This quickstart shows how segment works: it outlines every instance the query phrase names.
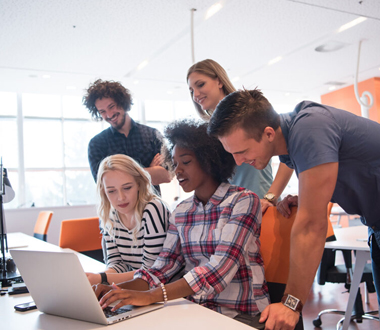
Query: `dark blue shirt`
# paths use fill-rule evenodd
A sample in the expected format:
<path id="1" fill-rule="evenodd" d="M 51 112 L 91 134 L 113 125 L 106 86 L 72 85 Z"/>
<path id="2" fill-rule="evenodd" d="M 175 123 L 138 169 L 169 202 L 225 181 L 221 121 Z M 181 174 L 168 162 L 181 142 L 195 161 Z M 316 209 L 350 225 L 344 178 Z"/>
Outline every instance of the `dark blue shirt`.
<path id="1" fill-rule="evenodd" d="M 162 142 L 162 135 L 156 129 L 137 123 L 131 119 L 131 128 L 127 137 L 123 134 L 119 132 L 111 126 L 95 136 L 90 140 L 88 148 L 88 158 L 92 174 L 96 182 L 96 180 L 98 169 L 101 161 L 108 156 L 116 154 L 124 154 L 129 156 L 139 163 L 143 167 L 149 167 L 155 155 L 161 152 Z M 157 190 L 159 186 L 155 186 Z"/>
<path id="2" fill-rule="evenodd" d="M 332 202 L 337 202 L 348 214 L 357 214 L 362 216 L 362 222 L 375 231 L 380 231 L 380 124 L 376 122 L 339 109 L 311 102 L 305 101 L 297 105 L 292 113 L 280 115 L 281 127 L 288 149 L 288 155 L 280 155 L 280 160 L 296 171 L 297 175 L 306 170 L 319 165 L 332 162 L 338 162 L 339 166 L 336 186 L 332 198 Z"/>

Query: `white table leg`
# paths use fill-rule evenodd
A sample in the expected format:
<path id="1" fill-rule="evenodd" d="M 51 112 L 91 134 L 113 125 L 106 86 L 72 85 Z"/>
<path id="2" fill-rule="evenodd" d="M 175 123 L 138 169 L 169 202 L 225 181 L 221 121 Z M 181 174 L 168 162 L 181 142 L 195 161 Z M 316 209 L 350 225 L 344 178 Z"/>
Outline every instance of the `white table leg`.
<path id="1" fill-rule="evenodd" d="M 365 265 L 370 258 L 370 252 L 368 251 L 357 250 L 356 255 L 355 266 L 351 283 L 349 297 L 345 315 L 345 319 L 343 323 L 342 330 L 347 330 L 350 322 L 353 309 L 358 290 Z"/>

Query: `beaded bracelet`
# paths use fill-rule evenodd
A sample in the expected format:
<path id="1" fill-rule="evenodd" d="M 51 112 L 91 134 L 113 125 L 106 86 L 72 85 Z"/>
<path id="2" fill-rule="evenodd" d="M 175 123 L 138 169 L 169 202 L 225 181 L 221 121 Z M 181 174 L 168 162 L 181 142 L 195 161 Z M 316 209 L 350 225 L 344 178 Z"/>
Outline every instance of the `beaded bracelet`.
<path id="1" fill-rule="evenodd" d="M 163 283 L 160 283 L 163 294 L 164 304 L 166 304 L 168 300 L 167 295 L 166 289 Z"/>

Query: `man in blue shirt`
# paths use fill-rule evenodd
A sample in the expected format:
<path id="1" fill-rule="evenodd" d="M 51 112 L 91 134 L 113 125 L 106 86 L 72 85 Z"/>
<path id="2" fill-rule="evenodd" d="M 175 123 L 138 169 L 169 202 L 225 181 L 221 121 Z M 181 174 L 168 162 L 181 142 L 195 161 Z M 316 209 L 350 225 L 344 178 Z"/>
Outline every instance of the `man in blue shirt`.
<path id="1" fill-rule="evenodd" d="M 132 98 L 130 92 L 118 82 L 108 81 L 103 81 L 99 79 L 88 88 L 87 93 L 83 98 L 83 102 L 95 120 L 106 120 L 111 126 L 92 138 L 88 147 L 88 157 L 92 174 L 95 181 L 100 163 L 105 157 L 116 154 L 124 154 L 129 156 L 138 162 L 151 175 L 152 183 L 159 192 L 158 184 L 171 182 L 171 177 L 168 171 L 162 166 L 162 159 L 160 154 L 162 145 L 162 136 L 156 129 L 136 123 L 128 114 L 132 104 Z"/>
<path id="2" fill-rule="evenodd" d="M 374 280 L 379 302 L 380 302 L 380 160 L 380 125 L 375 122 L 332 107 L 306 101 L 299 103 L 291 114 L 278 115 L 268 101 L 259 90 L 245 90 L 230 94 L 220 102 L 210 120 L 209 133 L 218 137 L 225 149 L 233 155 L 237 164 L 247 163 L 258 169 L 264 168 L 272 156 L 279 155 L 281 162 L 296 170 L 299 180 L 298 212 L 293 226 L 289 276 L 282 304 L 272 304 L 263 311 L 261 321 L 267 319 L 266 326 L 271 329 L 292 329 L 297 322 L 303 304 L 306 300 L 323 252 L 327 228 L 327 205 L 329 201 L 336 202 L 348 213 L 361 215 L 362 222 L 369 227 L 369 234 Z M 295 312 L 291 307 L 297 307 Z"/>

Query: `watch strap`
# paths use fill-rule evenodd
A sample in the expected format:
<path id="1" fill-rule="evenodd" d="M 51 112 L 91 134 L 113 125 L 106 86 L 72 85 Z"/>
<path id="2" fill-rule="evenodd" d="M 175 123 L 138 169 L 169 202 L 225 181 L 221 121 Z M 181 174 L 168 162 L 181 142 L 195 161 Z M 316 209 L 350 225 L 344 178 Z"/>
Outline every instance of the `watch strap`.
<path id="1" fill-rule="evenodd" d="M 303 308 L 303 305 L 300 299 L 297 298 L 292 295 L 288 294 L 284 294 L 284 295 L 281 300 L 282 303 L 287 307 L 293 310 L 294 311 L 301 313 Z"/>
<path id="2" fill-rule="evenodd" d="M 109 285 L 108 279 L 107 278 L 107 274 L 104 272 L 102 272 L 100 273 L 101 277 L 101 284 L 104 284 Z"/>

